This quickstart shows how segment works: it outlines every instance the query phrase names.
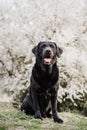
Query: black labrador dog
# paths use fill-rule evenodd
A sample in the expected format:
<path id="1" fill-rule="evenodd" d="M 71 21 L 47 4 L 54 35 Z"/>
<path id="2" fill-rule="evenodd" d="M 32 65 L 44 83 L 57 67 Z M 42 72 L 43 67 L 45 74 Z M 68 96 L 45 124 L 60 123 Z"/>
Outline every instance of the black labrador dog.
<path id="1" fill-rule="evenodd" d="M 57 110 L 57 94 L 58 86 L 59 70 L 57 66 L 57 57 L 61 57 L 60 56 L 62 53 L 62 49 L 58 47 L 57 47 L 56 43 L 52 42 L 43 41 L 43 42 L 38 43 L 38 45 L 33 48 L 32 51 L 35 55 L 36 57 L 36 61 L 32 70 L 32 73 L 30 81 L 30 91 L 25 98 L 22 104 L 21 109 L 22 111 L 23 109 L 26 114 L 32 115 L 34 114 L 36 119 L 37 118 L 42 119 L 42 117 L 50 117 L 51 115 L 50 113 L 52 109 L 52 114 L 54 121 L 55 122 L 59 123 L 63 123 L 63 120 L 58 117 Z"/>

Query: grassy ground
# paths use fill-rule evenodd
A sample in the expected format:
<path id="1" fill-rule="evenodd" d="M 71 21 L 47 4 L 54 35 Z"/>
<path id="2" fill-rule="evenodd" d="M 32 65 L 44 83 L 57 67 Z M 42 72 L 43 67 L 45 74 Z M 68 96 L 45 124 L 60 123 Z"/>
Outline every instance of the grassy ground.
<path id="1" fill-rule="evenodd" d="M 8 109 L 7 104 L 2 105 L 0 104 L 1 105 L 0 108 L 0 130 L 45 130 L 43 129 L 50 130 L 87 130 L 87 118 L 83 116 L 79 115 L 81 114 L 76 114 L 67 112 L 59 113 L 59 116 L 65 121 L 63 122 L 65 123 L 61 124 L 54 123 L 52 119 L 44 119 L 43 121 L 35 119 L 34 118 L 33 116 L 27 116 L 22 112 L 19 111 L 15 109 L 10 106 Z"/>

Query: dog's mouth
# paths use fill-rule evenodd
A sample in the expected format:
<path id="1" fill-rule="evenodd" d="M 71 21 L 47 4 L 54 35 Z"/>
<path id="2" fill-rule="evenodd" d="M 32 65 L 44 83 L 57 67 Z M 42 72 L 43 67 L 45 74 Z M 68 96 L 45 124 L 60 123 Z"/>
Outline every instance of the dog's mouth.
<path id="1" fill-rule="evenodd" d="M 52 61 L 52 58 L 50 57 L 44 57 L 44 64 L 50 65 Z"/>
<path id="2" fill-rule="evenodd" d="M 49 65 L 52 64 L 53 57 L 53 53 L 50 51 L 48 50 L 44 53 L 43 57 L 43 61 L 45 65 Z"/>
<path id="3" fill-rule="evenodd" d="M 48 63 L 49 63 L 53 60 L 50 58 L 44 58 L 44 61 Z"/>

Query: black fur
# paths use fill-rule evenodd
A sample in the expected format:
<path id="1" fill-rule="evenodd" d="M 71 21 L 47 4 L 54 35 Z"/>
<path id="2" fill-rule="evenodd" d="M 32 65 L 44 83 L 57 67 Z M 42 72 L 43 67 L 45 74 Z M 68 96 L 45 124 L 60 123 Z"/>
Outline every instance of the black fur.
<path id="1" fill-rule="evenodd" d="M 57 57 L 61 57 L 60 56 L 62 53 L 62 49 L 61 49 L 58 47 L 57 47 L 56 43 L 52 42 L 48 42 L 44 41 L 45 42 L 41 42 L 36 46 L 32 49 L 32 51 L 35 55 L 36 57 L 36 61 L 32 70 L 32 73 L 30 81 L 30 92 L 25 98 L 21 107 L 21 110 L 24 110 L 26 114 L 35 115 L 35 119 L 36 118 L 42 119 L 42 117 L 51 117 L 50 111 L 52 110 L 52 114 L 54 121 L 54 122 L 63 123 L 63 120 L 58 117 L 57 110 L 57 94 L 58 86 L 59 70 L 57 66 Z"/>

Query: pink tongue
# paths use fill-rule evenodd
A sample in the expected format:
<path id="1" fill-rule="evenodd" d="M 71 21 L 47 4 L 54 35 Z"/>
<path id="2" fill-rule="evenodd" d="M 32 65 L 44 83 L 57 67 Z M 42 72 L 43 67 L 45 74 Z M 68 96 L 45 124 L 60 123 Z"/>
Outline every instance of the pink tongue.
<path id="1" fill-rule="evenodd" d="M 44 58 L 44 61 L 50 63 L 51 62 L 51 58 Z"/>

